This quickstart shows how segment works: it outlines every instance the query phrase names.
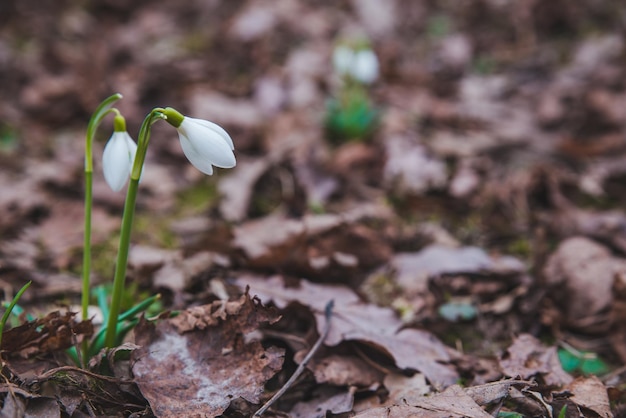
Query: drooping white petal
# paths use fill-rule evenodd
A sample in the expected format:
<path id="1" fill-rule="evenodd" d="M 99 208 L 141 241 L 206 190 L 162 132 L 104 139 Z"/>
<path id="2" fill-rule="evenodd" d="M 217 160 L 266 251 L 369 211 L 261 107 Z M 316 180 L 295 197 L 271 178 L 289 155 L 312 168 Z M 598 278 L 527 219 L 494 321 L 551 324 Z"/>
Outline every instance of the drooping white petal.
<path id="1" fill-rule="evenodd" d="M 180 143 L 182 148 L 185 155 L 192 165 L 205 174 L 212 175 L 213 169 L 211 162 L 198 153 L 193 147 L 187 137 L 182 134 L 179 134 Z"/>
<path id="2" fill-rule="evenodd" d="M 125 184 L 130 174 L 137 148 L 135 143 L 127 132 L 114 132 L 105 147 L 103 155 L 103 172 L 106 181 L 113 191 L 119 191 Z"/>
<path id="3" fill-rule="evenodd" d="M 355 79 L 363 83 L 368 84 L 372 83 L 378 78 L 379 72 L 379 65 L 378 58 L 372 50 L 366 49 L 357 52 L 352 63 L 352 74 Z"/>
<path id="4" fill-rule="evenodd" d="M 185 119 L 189 121 L 193 121 L 193 122 L 204 126 L 210 129 L 214 130 L 222 136 L 225 141 L 229 144 L 231 150 L 234 150 L 234 144 L 232 139 L 228 133 L 219 125 L 214 123 L 207 120 L 193 118 L 185 117 L 184 121 Z"/>
<path id="5" fill-rule="evenodd" d="M 207 164 L 223 168 L 231 168 L 236 165 L 236 161 L 233 151 L 234 147 L 231 138 L 222 128 L 215 124 L 203 120 L 185 117 L 178 129 L 182 147 L 185 154 L 192 164 L 204 173 L 208 173 Z"/>

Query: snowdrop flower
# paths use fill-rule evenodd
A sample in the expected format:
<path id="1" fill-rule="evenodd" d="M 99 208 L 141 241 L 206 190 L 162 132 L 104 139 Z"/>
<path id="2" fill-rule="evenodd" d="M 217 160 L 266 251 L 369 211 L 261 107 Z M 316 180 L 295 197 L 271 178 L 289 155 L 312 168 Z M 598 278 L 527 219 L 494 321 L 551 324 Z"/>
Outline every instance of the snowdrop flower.
<path id="1" fill-rule="evenodd" d="M 125 184 L 130 174 L 137 149 L 137 146 L 126 130 L 124 117 L 117 115 L 114 122 L 114 132 L 105 147 L 103 155 L 103 170 L 105 179 L 112 190 L 119 191 Z"/>
<path id="2" fill-rule="evenodd" d="M 354 59 L 354 51 L 350 48 L 344 45 L 338 45 L 334 50 L 332 59 L 335 70 L 342 76 L 350 74 L 350 70 Z"/>
<path id="3" fill-rule="evenodd" d="M 230 136 L 223 128 L 216 124 L 205 120 L 184 116 L 174 109 L 170 108 L 165 108 L 163 114 L 167 117 L 167 121 L 177 129 L 182 149 L 185 155 L 192 164 L 199 170 L 208 175 L 213 174 L 213 166 L 224 168 L 233 168 L 236 164 L 236 160 L 234 154 L 234 145 Z"/>
<path id="4" fill-rule="evenodd" d="M 368 48 L 360 48 L 354 49 L 341 43 L 334 49 L 332 59 L 334 68 L 340 76 L 348 76 L 357 81 L 364 84 L 370 84 L 378 78 L 379 74 L 379 62 L 375 52 Z"/>
<path id="5" fill-rule="evenodd" d="M 378 59 L 374 52 L 370 49 L 364 49 L 357 52 L 354 57 L 351 68 L 352 76 L 357 80 L 365 84 L 370 84 L 378 78 L 379 72 L 379 64 Z"/>

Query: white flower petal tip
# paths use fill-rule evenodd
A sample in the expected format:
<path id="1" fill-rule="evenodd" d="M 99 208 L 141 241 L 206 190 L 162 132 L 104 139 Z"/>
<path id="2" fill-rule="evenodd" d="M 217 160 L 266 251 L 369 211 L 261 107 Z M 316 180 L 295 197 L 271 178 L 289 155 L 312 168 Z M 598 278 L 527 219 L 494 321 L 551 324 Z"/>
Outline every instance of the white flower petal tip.
<path id="1" fill-rule="evenodd" d="M 339 45 L 334 49 L 332 58 L 334 67 L 337 72 L 341 75 L 346 75 L 350 73 L 353 60 L 355 55 L 353 50 L 343 45 Z"/>
<path id="2" fill-rule="evenodd" d="M 130 136 L 127 132 L 114 132 L 105 147 L 103 155 L 103 172 L 106 181 L 113 191 L 118 191 L 122 189 L 130 175 L 136 152 L 137 146 Z"/>
<path id="3" fill-rule="evenodd" d="M 217 124 L 204 120 L 187 117 L 185 117 L 178 129 L 181 146 L 185 155 L 194 166 L 202 172 L 208 175 L 213 174 L 213 166 L 221 168 L 231 168 L 236 165 L 236 161 L 234 153 L 234 145 L 232 139 L 226 131 Z"/>
<path id="4" fill-rule="evenodd" d="M 371 84 L 378 78 L 379 72 L 379 65 L 378 58 L 372 50 L 366 49 L 368 50 L 362 50 L 356 53 L 353 65 L 352 71 L 354 78 L 365 84 Z"/>

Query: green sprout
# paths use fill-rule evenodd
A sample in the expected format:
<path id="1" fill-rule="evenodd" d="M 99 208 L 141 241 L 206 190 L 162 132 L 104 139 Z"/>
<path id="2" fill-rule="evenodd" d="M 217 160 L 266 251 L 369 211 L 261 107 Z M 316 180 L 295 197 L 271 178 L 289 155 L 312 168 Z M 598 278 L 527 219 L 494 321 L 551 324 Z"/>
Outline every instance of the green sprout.
<path id="1" fill-rule="evenodd" d="M 0 321 L 0 348 L 2 345 L 2 339 L 6 323 L 14 308 L 21 297 L 31 284 L 32 282 L 30 281 L 24 285 L 17 293 L 12 300 L 6 309 Z"/>
<path id="2" fill-rule="evenodd" d="M 379 60 L 366 39 L 341 41 L 334 50 L 332 60 L 335 73 L 340 79 L 339 91 L 327 102 L 325 122 L 326 130 L 331 141 L 340 143 L 350 140 L 359 140 L 363 141 L 369 139 L 377 127 L 379 115 L 369 96 L 368 86 L 375 82 L 379 75 Z"/>
<path id="3" fill-rule="evenodd" d="M 359 140 L 364 141 L 370 138 L 378 125 L 379 117 L 379 112 L 376 110 L 364 89 L 359 87 L 354 87 L 343 92 L 339 98 L 331 98 L 327 103 L 325 124 L 328 136 L 333 143 L 341 143 L 351 140 Z"/>

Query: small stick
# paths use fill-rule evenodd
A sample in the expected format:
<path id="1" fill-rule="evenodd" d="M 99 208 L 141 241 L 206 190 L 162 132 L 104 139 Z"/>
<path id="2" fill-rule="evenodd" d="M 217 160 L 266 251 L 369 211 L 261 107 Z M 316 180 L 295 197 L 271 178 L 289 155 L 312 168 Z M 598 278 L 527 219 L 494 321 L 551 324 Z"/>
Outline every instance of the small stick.
<path id="1" fill-rule="evenodd" d="M 294 384 L 297 379 L 303 372 L 309 362 L 326 338 L 330 330 L 330 320 L 332 316 L 332 310 L 335 302 L 332 300 L 327 303 L 325 310 L 325 316 L 326 324 L 323 332 L 302 361 L 294 373 L 281 389 L 272 396 L 258 411 L 254 413 L 253 417 L 261 417 L 271 406 L 279 398 Z"/>

